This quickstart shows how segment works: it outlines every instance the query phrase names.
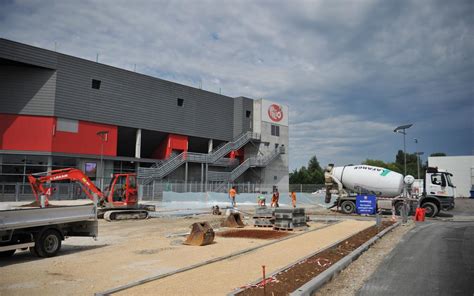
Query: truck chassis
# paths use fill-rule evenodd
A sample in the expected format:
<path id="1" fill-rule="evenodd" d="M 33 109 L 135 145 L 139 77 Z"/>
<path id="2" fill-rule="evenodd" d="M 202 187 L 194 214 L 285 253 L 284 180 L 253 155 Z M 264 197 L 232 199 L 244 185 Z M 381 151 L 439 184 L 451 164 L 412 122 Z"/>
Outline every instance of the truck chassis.
<path id="1" fill-rule="evenodd" d="M 41 208 L 20 208 L 0 211 L 0 257 L 5 257 L 13 255 L 17 249 L 29 249 L 31 253 L 39 257 L 51 257 L 56 255 L 61 248 L 62 241 L 68 237 L 78 236 L 79 237 L 98 237 L 97 205 L 93 205 L 68 206 L 64 206 Z"/>

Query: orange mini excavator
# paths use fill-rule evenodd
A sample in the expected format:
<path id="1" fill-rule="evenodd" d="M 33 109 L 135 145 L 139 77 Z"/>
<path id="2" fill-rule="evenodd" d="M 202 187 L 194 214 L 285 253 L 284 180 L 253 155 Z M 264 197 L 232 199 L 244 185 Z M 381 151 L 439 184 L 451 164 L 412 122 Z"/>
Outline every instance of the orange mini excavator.
<path id="1" fill-rule="evenodd" d="M 115 174 L 104 194 L 82 171 L 72 168 L 54 170 L 46 172 L 28 175 L 28 179 L 36 199 L 36 203 L 40 204 L 42 195 L 45 207 L 49 205 L 49 197 L 51 197 L 53 190 L 49 183 L 57 181 L 69 180 L 78 183 L 89 199 L 94 200 L 97 196 L 98 210 L 98 217 L 103 218 L 108 221 L 131 219 L 146 219 L 149 215 L 149 211 L 155 211 L 154 205 L 141 205 L 138 203 L 136 174 L 131 173 Z"/>

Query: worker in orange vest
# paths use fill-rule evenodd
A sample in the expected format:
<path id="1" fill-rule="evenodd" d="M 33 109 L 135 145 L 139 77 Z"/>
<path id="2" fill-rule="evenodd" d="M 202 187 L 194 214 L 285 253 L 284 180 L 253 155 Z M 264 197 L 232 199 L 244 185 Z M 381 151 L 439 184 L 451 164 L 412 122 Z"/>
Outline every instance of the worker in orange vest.
<path id="1" fill-rule="evenodd" d="M 290 196 L 292 203 L 293 207 L 296 208 L 296 194 L 293 190 L 290 194 Z"/>
<path id="2" fill-rule="evenodd" d="M 235 187 L 232 187 L 229 191 L 229 198 L 231 199 L 231 203 L 232 207 L 236 207 L 236 205 L 235 198 L 237 193 L 235 189 Z"/>
<path id="3" fill-rule="evenodd" d="M 272 200 L 271 207 L 279 207 L 279 194 L 278 189 L 275 189 L 272 196 Z"/>

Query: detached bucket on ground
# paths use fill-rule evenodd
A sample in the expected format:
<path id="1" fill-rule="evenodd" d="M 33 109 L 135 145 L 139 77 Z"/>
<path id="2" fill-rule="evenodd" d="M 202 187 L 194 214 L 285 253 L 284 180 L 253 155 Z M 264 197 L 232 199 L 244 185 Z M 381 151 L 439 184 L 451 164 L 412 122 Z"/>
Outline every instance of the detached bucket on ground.
<path id="1" fill-rule="evenodd" d="M 241 228 L 245 226 L 245 225 L 242 220 L 241 215 L 238 213 L 230 213 L 228 217 L 223 221 L 221 225 L 222 227 L 237 228 Z"/>
<path id="2" fill-rule="evenodd" d="M 196 222 L 198 223 L 193 223 L 191 226 L 192 229 L 186 240 L 183 244 L 187 245 L 202 246 L 210 244 L 214 241 L 215 234 L 212 228 L 209 224 L 208 222 Z"/>

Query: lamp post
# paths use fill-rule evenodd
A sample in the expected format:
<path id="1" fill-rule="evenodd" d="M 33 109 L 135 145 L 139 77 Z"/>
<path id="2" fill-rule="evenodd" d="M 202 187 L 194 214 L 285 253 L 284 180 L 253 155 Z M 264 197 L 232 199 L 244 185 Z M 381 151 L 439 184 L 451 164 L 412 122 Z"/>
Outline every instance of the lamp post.
<path id="1" fill-rule="evenodd" d="M 405 125 L 399 126 L 394 129 L 394 132 L 403 134 L 403 139 L 404 163 L 404 176 L 406 176 L 406 139 L 406 129 L 410 128 L 413 124 L 407 124 Z"/>
<path id="2" fill-rule="evenodd" d="M 108 131 L 100 131 L 95 134 L 101 138 L 101 152 L 100 159 L 101 169 L 101 173 L 100 188 L 102 192 L 103 190 L 104 173 L 103 160 L 103 150 L 104 142 L 107 142 L 108 138 Z"/>

